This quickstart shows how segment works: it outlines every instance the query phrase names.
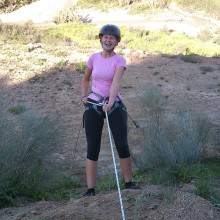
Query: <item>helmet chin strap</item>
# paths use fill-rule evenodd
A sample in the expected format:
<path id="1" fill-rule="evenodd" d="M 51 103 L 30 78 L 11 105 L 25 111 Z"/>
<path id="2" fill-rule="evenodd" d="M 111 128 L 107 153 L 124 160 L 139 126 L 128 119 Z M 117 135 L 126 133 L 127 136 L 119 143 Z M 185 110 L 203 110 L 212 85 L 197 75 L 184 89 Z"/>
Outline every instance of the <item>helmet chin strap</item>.
<path id="1" fill-rule="evenodd" d="M 110 55 L 113 50 L 114 50 L 117 45 L 117 43 L 114 48 L 109 50 L 106 50 L 103 45 L 103 42 L 100 40 L 103 50 L 109 54 Z"/>

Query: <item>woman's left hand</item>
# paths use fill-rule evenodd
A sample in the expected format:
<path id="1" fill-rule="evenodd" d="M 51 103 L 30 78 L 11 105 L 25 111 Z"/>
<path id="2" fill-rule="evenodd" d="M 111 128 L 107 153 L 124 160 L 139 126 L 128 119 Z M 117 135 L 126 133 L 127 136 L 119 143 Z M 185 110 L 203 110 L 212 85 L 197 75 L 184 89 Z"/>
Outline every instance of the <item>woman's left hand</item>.
<path id="1" fill-rule="evenodd" d="M 103 105 L 103 111 L 111 111 L 109 110 L 113 107 L 114 103 L 108 103 L 107 105 Z"/>

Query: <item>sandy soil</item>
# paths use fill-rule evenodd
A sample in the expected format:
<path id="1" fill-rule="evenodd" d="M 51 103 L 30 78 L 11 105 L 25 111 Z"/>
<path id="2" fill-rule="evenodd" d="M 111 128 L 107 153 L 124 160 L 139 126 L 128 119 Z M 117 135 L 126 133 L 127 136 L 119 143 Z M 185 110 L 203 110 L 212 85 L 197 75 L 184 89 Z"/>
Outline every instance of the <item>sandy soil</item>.
<path id="1" fill-rule="evenodd" d="M 79 61 L 86 61 L 92 52 L 80 52 L 70 44 L 61 44 L 52 51 L 62 51 L 67 54 L 65 58 L 67 65 L 63 67 L 57 67 L 57 63 L 64 59 L 48 52 L 50 48 L 43 45 L 38 45 L 28 53 L 24 52 L 24 48 L 5 42 L 0 42 L 0 58 L 1 62 L 0 73 L 1 98 L 6 102 L 7 109 L 21 104 L 32 110 L 36 110 L 42 115 L 55 115 L 60 114 L 63 125 L 66 129 L 65 142 L 56 153 L 51 160 L 55 164 L 59 164 L 62 170 L 66 170 L 76 173 L 83 181 L 85 177 L 84 162 L 86 155 L 86 143 L 84 130 L 82 130 L 79 139 L 79 145 L 75 147 L 76 140 L 82 118 L 83 108 L 80 102 L 81 94 L 80 83 L 83 76 L 76 69 L 75 63 Z M 155 85 L 160 89 L 163 101 L 167 104 L 167 109 L 171 111 L 183 103 L 183 99 L 187 100 L 199 112 L 208 114 L 210 121 L 214 124 L 220 124 L 220 87 L 219 83 L 220 73 L 220 59 L 196 56 L 198 63 L 194 64 L 184 62 L 180 56 L 159 55 L 128 50 L 124 51 L 128 66 L 120 90 L 129 113 L 138 124 L 142 126 L 144 119 L 143 110 L 138 97 L 143 91 L 144 84 Z M 154 186 L 145 184 L 141 190 L 134 191 L 122 190 L 126 219 L 185 220 L 195 220 L 220 219 L 220 214 L 214 206 L 203 199 L 188 192 L 194 188 L 193 183 L 171 191 L 161 186 Z M 72 199 L 67 203 L 44 201 L 27 204 L 23 207 L 0 209 L 0 219 L 6 220 L 31 219 L 101 219 L 109 219 L 116 220 L 121 219 L 121 215 L 117 191 L 106 194 L 99 193 L 94 198 L 84 199 Z M 113 166 L 106 125 L 103 134 L 99 165 L 98 178 L 113 170 Z M 135 129 L 130 119 L 129 126 L 131 130 L 129 137 L 130 148 L 134 153 L 139 151 L 142 129 Z M 203 66 L 213 67 L 213 71 L 202 74 L 199 68 Z M 42 58 L 48 60 L 42 66 L 36 63 Z M 170 196 L 166 198 L 167 191 Z"/>

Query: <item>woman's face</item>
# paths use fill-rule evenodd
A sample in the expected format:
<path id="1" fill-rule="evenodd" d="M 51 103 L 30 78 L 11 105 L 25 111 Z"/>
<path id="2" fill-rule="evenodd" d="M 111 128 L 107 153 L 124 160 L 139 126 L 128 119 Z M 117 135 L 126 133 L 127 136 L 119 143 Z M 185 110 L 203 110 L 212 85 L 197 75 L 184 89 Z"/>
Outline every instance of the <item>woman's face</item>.
<path id="1" fill-rule="evenodd" d="M 102 44 L 105 49 L 108 50 L 114 49 L 115 46 L 117 46 L 118 42 L 117 38 L 113 35 L 103 35 L 101 39 Z"/>

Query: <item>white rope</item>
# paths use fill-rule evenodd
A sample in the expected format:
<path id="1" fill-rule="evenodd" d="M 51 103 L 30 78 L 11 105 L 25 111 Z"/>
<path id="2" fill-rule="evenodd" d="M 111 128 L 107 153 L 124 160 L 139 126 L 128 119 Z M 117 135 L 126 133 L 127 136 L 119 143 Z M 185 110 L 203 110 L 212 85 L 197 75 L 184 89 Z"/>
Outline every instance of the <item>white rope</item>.
<path id="1" fill-rule="evenodd" d="M 125 220 L 125 217 L 123 205 L 121 194 L 119 181 L 118 176 L 117 168 L 116 165 L 114 152 L 113 147 L 112 140 L 111 136 L 109 123 L 107 110 L 105 110 L 105 113 L 107 122 L 109 137 L 110 141 L 111 149 L 113 160 L 115 173 L 117 184 L 118 191 L 119 195 L 120 205 L 121 207 L 122 219 Z M 88 103 L 96 105 L 101 106 L 105 105 L 107 103 L 95 103 L 88 101 L 87 101 Z"/>
<path id="2" fill-rule="evenodd" d="M 113 160 L 115 172 L 117 183 L 118 190 L 120 202 L 121 209 L 122 215 L 122 219 L 125 220 L 125 218 L 123 206 L 122 199 L 121 195 L 119 182 L 117 170 L 116 165 L 115 158 L 114 154 L 112 141 L 110 131 L 110 129 L 108 117 L 107 110 L 105 110 L 106 117 L 107 121 L 109 136 L 111 148 Z"/>

